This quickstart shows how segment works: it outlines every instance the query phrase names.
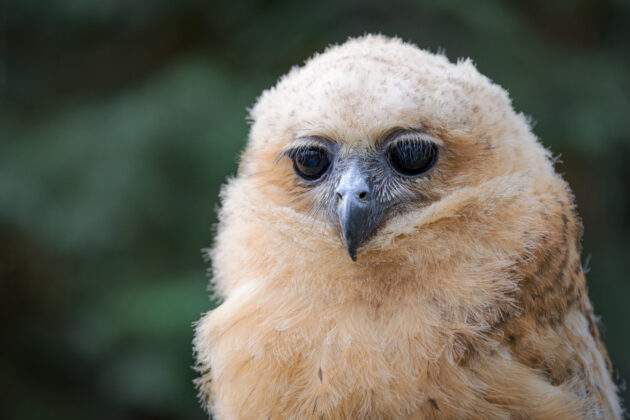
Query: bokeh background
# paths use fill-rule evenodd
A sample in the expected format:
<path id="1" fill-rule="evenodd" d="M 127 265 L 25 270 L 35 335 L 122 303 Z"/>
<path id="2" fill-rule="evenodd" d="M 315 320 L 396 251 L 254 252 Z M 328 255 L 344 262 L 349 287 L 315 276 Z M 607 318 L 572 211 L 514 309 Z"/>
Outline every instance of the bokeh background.
<path id="1" fill-rule="evenodd" d="M 192 323 L 211 306 L 201 249 L 211 244 L 219 186 L 233 171 L 247 134 L 246 111 L 260 92 L 290 68 L 326 46 L 369 31 L 396 35 L 434 51 L 443 50 L 452 59 L 471 56 L 481 71 L 508 89 L 517 109 L 533 117 L 536 135 L 561 158 L 557 166 L 573 186 L 585 225 L 584 257 L 590 269 L 589 280 L 592 299 L 605 325 L 604 333 L 621 382 L 630 377 L 630 159 L 630 1 L 391 1 L 191 0 L 142 2 L 118 0 L 0 0 L 0 419 L 201 419 L 206 417 L 197 404 L 191 350 Z"/>

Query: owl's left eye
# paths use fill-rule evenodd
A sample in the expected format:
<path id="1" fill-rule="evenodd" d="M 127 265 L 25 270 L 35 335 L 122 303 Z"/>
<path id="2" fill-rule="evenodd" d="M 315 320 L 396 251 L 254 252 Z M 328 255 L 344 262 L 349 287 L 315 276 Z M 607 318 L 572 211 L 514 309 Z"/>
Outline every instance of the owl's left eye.
<path id="1" fill-rule="evenodd" d="M 431 169 L 437 161 L 438 155 L 438 148 L 436 144 L 428 140 L 404 140 L 397 141 L 390 145 L 387 151 L 387 156 L 390 164 L 396 172 L 402 175 L 411 177 L 420 175 Z"/>
<path id="2" fill-rule="evenodd" d="M 319 179 L 325 174 L 330 164 L 330 160 L 327 151 L 320 147 L 310 146 L 305 148 L 301 148 L 290 154 L 293 161 L 293 166 L 296 173 L 301 177 L 307 180 L 312 181 Z"/>

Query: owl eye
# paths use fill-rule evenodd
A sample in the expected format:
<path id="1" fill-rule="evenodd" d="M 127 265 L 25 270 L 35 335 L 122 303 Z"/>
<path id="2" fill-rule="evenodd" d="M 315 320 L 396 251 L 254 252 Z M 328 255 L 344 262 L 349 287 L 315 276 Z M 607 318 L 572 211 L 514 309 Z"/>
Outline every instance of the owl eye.
<path id="1" fill-rule="evenodd" d="M 314 146 L 310 146 L 305 148 L 301 148 L 292 153 L 293 165 L 295 172 L 301 177 L 310 181 L 316 180 L 322 177 L 330 165 L 330 161 L 326 150 L 322 148 Z"/>
<path id="2" fill-rule="evenodd" d="M 395 171 L 404 176 L 416 176 L 425 173 L 434 166 L 437 161 L 438 155 L 438 148 L 436 144 L 428 140 L 408 139 L 394 142 L 387 148 L 387 156 L 390 164 Z"/>

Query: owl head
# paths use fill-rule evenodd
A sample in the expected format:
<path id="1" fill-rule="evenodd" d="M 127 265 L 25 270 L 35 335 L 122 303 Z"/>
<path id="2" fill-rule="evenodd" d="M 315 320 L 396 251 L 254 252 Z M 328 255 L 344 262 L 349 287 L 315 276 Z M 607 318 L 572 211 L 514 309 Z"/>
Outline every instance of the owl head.
<path id="1" fill-rule="evenodd" d="M 287 262 L 298 278 L 305 273 L 321 273 L 321 277 L 386 277 L 389 283 L 404 276 L 405 267 L 415 270 L 469 258 L 489 258 L 490 249 L 514 249 L 514 253 L 526 254 L 533 241 L 546 233 L 529 227 L 545 205 L 534 191 L 543 190 L 557 181 L 549 156 L 531 132 L 525 117 L 513 111 L 507 92 L 479 73 L 469 59 L 452 63 L 443 55 L 430 53 L 396 39 L 372 35 L 350 40 L 311 58 L 302 67 L 295 67 L 272 88 L 264 92 L 251 110 L 251 130 L 237 176 L 225 186 L 215 259 L 215 275 L 221 288 L 221 278 L 229 278 L 236 270 L 245 276 L 249 266 L 265 267 L 269 270 L 286 270 Z"/>

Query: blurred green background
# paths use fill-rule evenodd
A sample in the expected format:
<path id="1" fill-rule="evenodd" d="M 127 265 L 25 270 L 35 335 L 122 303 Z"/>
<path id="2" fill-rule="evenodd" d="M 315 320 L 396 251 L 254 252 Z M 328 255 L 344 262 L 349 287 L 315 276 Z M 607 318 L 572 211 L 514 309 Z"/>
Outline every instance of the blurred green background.
<path id="1" fill-rule="evenodd" d="M 0 419 L 203 419 L 194 391 L 191 349 L 192 323 L 211 306 L 201 249 L 211 244 L 218 190 L 225 177 L 233 172 L 247 133 L 246 108 L 284 72 L 326 46 L 369 31 L 397 35 L 432 50 L 444 50 L 451 59 L 472 56 L 481 71 L 508 89 L 518 110 L 532 116 L 537 134 L 560 158 L 558 168 L 573 186 L 585 224 L 584 258 L 589 260 L 591 297 L 605 325 L 604 333 L 620 379 L 630 377 L 630 285 L 626 278 L 630 270 L 630 97 L 630 1 L 443 1 L 437 2 L 223 0 L 211 2 L 189 0 L 138 2 L 115 0 L 1 1 L 0 11 Z"/>

